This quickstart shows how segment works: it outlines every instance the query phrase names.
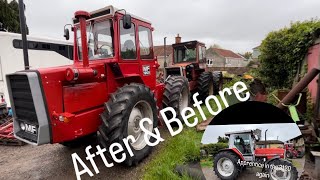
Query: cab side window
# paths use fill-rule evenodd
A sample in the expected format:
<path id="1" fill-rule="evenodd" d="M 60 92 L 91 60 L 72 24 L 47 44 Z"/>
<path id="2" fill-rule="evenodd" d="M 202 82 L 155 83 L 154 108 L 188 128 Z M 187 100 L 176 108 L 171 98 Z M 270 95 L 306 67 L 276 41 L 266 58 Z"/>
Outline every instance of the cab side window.
<path id="1" fill-rule="evenodd" d="M 206 51 L 205 47 L 201 46 L 199 46 L 199 52 L 198 50 L 199 54 L 199 61 L 201 62 L 205 62 L 206 56 Z"/>
<path id="2" fill-rule="evenodd" d="M 130 29 L 124 29 L 122 25 L 123 23 L 121 19 L 120 24 L 120 52 L 122 59 L 135 60 L 137 57 L 136 49 L 135 36 L 135 26 L 132 22 L 132 25 Z"/>
<path id="3" fill-rule="evenodd" d="M 152 43 L 151 36 L 151 30 L 148 28 L 141 26 L 139 26 L 139 35 L 140 53 L 140 58 L 143 59 L 153 59 Z"/>

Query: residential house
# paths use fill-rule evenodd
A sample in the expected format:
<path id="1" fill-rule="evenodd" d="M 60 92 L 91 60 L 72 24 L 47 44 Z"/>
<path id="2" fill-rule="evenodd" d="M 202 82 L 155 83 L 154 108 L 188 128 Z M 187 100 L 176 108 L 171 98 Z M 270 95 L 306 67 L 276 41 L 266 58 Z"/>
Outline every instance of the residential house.
<path id="1" fill-rule="evenodd" d="M 249 61 L 240 55 L 233 52 L 234 51 L 224 49 L 216 48 L 210 48 L 206 50 L 207 62 L 209 63 L 207 63 L 210 68 L 210 66 L 213 67 L 246 67 L 249 62 Z"/>
<path id="2" fill-rule="evenodd" d="M 164 64 L 165 54 L 166 54 L 166 58 L 167 66 L 169 66 L 172 62 L 172 56 L 173 52 L 172 45 L 166 45 L 166 47 L 165 49 L 163 45 L 161 46 L 154 46 L 154 54 L 157 58 L 158 62 L 160 65 L 160 69 L 164 68 Z M 166 52 L 165 51 L 166 49 Z"/>
<path id="3" fill-rule="evenodd" d="M 287 141 L 285 142 L 288 143 L 292 143 L 295 149 L 299 150 L 304 152 L 305 150 L 305 144 L 304 139 L 301 134 L 300 136 L 298 136 L 294 138 Z"/>
<path id="4" fill-rule="evenodd" d="M 251 50 L 253 50 L 252 57 L 253 60 L 258 60 L 259 57 L 261 53 L 260 50 L 260 46 L 256 46 L 258 47 L 255 47 Z"/>

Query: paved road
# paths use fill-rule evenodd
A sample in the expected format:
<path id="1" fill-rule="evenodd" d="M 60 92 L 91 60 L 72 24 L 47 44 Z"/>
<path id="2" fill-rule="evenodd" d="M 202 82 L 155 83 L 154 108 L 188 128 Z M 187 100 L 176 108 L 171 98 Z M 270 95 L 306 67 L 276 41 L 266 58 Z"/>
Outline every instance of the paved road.
<path id="1" fill-rule="evenodd" d="M 265 180 L 268 178 L 259 178 L 256 174 L 257 171 L 260 172 L 259 169 L 251 168 L 247 168 L 245 171 L 241 172 L 241 173 L 238 178 L 238 180 L 254 180 L 258 179 Z M 215 174 L 213 170 L 213 168 L 203 167 L 202 170 L 207 180 L 220 180 Z"/>
<path id="2" fill-rule="evenodd" d="M 69 180 L 76 179 L 73 163 L 71 157 L 72 153 L 76 152 L 86 164 L 93 173 L 94 171 L 90 163 L 86 162 L 85 146 L 74 149 L 69 149 L 59 144 L 37 146 L 27 145 L 19 147 L 11 146 L 0 146 L 0 180 L 40 179 L 46 179 Z M 100 172 L 92 177 L 86 174 L 81 176 L 82 179 L 88 179 L 92 180 L 97 179 L 124 179 L 128 180 L 135 179 L 139 179 L 143 172 L 143 168 L 157 153 L 161 144 L 159 144 L 154 149 L 151 155 L 136 167 L 127 167 L 120 165 L 116 165 L 111 168 L 106 168 L 100 157 L 94 159 Z M 161 133 L 164 137 L 168 137 L 166 129 L 161 127 Z M 92 148 L 91 152 L 95 152 Z"/>
<path id="3" fill-rule="evenodd" d="M 298 173 L 299 178 L 304 170 L 305 164 L 305 156 L 302 158 L 296 158 L 292 159 L 293 164 L 296 166 Z"/>

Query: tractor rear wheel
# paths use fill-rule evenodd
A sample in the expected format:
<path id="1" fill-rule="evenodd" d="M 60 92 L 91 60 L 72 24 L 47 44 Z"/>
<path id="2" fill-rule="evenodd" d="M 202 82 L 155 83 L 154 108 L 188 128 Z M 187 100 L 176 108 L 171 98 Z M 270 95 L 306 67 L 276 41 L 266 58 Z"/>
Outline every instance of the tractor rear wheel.
<path id="1" fill-rule="evenodd" d="M 149 88 L 142 84 L 133 83 L 122 87 L 112 94 L 109 100 L 105 105 L 105 110 L 100 116 L 102 121 L 102 125 L 100 125 L 98 132 L 98 138 L 103 146 L 104 146 L 107 150 L 112 143 L 120 143 L 123 148 L 124 146 L 123 139 L 131 135 L 135 138 L 134 142 L 129 141 L 130 148 L 131 148 L 135 156 L 131 157 L 127 150 L 125 150 L 126 158 L 123 163 L 129 166 L 136 165 L 150 153 L 153 147 L 147 145 L 144 139 L 145 132 L 141 130 L 139 124 L 142 118 L 149 118 L 153 124 L 145 123 L 144 126 L 148 131 L 153 132 L 153 128 L 157 127 L 158 120 L 156 102 L 153 92 Z M 154 142 L 156 140 L 152 137 L 149 138 L 150 142 Z"/>
<path id="2" fill-rule="evenodd" d="M 239 159 L 234 153 L 226 151 L 221 151 L 223 152 L 219 152 L 214 158 L 214 171 L 215 173 L 220 179 L 225 180 L 233 180 L 237 178 L 240 172 L 240 168 L 237 164 L 238 159 Z"/>
<path id="3" fill-rule="evenodd" d="M 209 95 L 213 95 L 215 90 L 214 86 L 213 75 L 211 72 L 204 72 L 200 74 L 200 78 L 199 76 L 197 83 L 198 81 L 197 91 L 199 94 L 199 99 L 203 101 L 204 103 L 204 101 Z"/>
<path id="4" fill-rule="evenodd" d="M 189 88 L 188 81 L 185 77 L 179 76 L 171 76 L 166 82 L 165 84 L 165 88 L 163 98 L 163 104 L 164 108 L 167 107 L 172 107 L 175 111 L 177 114 L 177 118 L 181 120 L 182 120 L 180 113 L 184 108 L 189 106 L 190 102 L 190 93 Z M 166 114 L 167 118 L 172 118 L 172 113 L 167 111 Z"/>
<path id="5" fill-rule="evenodd" d="M 219 91 L 221 91 L 223 87 L 223 79 L 222 72 L 220 71 L 216 71 L 212 72 L 214 84 L 214 90 L 213 95 L 217 95 Z"/>
<path id="6" fill-rule="evenodd" d="M 281 159 L 275 159 L 269 163 L 269 165 L 273 164 L 274 166 L 272 167 L 285 167 L 283 168 L 270 168 L 268 169 L 269 179 L 272 180 L 297 180 L 298 178 L 298 172 L 296 168 L 289 162 L 285 160 Z M 290 167 L 290 169 L 285 168 L 287 167 Z M 270 165 L 269 167 L 271 167 Z"/>

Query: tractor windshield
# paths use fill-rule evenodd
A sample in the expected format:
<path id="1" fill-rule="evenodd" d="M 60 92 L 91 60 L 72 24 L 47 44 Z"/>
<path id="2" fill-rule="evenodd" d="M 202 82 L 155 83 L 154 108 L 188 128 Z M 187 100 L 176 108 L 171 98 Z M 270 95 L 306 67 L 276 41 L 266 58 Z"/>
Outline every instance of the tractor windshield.
<path id="1" fill-rule="evenodd" d="M 92 21 L 91 22 L 87 24 L 87 32 L 88 52 L 89 60 L 102 59 L 104 59 L 109 58 L 114 56 L 113 37 L 113 30 L 112 23 L 111 19 L 106 21 L 102 21 L 98 22 Z M 80 29 L 78 29 L 77 32 L 77 41 L 79 57 L 80 61 L 82 59 L 81 44 L 81 36 Z"/>
<path id="2" fill-rule="evenodd" d="M 179 47 L 174 48 L 174 63 L 188 62 L 195 61 L 196 61 L 196 57 L 197 53 L 196 52 L 196 48 L 194 47 L 181 46 Z"/>

